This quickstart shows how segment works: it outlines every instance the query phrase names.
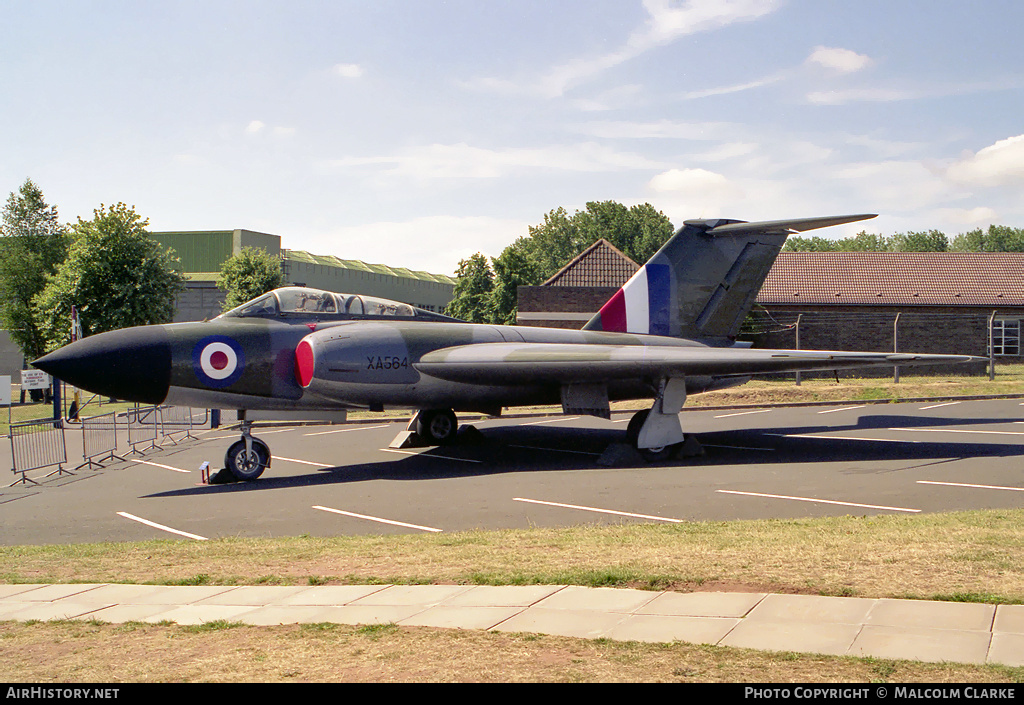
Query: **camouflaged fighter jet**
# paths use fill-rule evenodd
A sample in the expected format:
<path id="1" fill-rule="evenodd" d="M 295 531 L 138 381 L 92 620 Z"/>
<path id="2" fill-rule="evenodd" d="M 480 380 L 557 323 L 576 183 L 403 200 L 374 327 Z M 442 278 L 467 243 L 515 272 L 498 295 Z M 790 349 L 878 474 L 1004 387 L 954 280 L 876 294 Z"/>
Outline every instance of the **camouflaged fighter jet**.
<path id="1" fill-rule="evenodd" d="M 627 440 L 651 460 L 666 457 L 685 440 L 678 415 L 687 395 L 742 384 L 755 374 L 878 366 L 967 362 L 970 356 L 750 349 L 734 339 L 788 234 L 867 219 L 869 214 L 753 223 L 725 220 L 690 220 L 579 330 L 470 324 L 392 301 L 292 287 L 275 290 L 209 321 L 135 327 L 87 337 L 39 359 L 36 366 L 69 383 L 93 392 L 138 402 L 240 410 L 241 438 L 228 448 L 224 464 L 239 480 L 255 480 L 272 462 L 268 444 L 251 435 L 251 423 L 257 411 L 313 413 L 328 410 L 399 408 L 418 410 L 410 426 L 427 444 L 445 444 L 456 438 L 458 410 L 500 415 L 502 407 L 561 403 L 564 413 L 610 417 L 609 401 L 651 397 L 653 406 L 634 415 L 627 429 Z"/>

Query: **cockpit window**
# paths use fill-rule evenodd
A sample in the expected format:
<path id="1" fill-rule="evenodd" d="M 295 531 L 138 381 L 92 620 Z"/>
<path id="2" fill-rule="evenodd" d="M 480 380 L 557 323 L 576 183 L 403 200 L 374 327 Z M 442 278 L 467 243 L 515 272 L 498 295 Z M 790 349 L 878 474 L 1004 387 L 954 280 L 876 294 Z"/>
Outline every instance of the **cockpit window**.
<path id="1" fill-rule="evenodd" d="M 415 315 L 412 307 L 406 304 L 396 302 L 388 300 L 377 299 L 369 297 L 363 297 L 365 306 L 365 312 L 367 315 L 382 316 L 413 317 Z"/>
<path id="2" fill-rule="evenodd" d="M 346 313 L 356 315 L 363 315 L 364 311 L 363 302 L 359 296 L 351 296 L 346 303 Z"/>
<path id="3" fill-rule="evenodd" d="M 375 297 L 346 294 L 339 294 L 303 287 L 284 287 L 265 294 L 222 315 L 226 317 L 303 318 L 310 317 L 317 320 L 328 318 L 346 319 L 350 317 L 391 317 L 436 319 L 445 317 L 419 310 L 407 304 Z"/>
<path id="4" fill-rule="evenodd" d="M 272 292 L 260 297 L 238 307 L 225 314 L 231 316 L 240 317 L 274 316 L 277 312 L 277 307 L 276 300 Z"/>
<path id="5" fill-rule="evenodd" d="M 292 288 L 278 290 L 281 311 L 285 313 L 327 313 L 332 314 L 337 311 L 334 295 L 328 292 L 310 289 Z"/>

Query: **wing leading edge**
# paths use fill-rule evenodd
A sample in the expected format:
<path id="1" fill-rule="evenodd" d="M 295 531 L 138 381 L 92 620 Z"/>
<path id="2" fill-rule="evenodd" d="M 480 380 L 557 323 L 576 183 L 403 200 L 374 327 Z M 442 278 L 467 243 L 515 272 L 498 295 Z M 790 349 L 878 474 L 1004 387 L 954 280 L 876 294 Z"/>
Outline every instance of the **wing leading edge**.
<path id="1" fill-rule="evenodd" d="M 649 377 L 668 378 L 692 375 L 737 376 L 800 371 L 811 371 L 899 365 L 956 364 L 975 360 L 971 356 L 959 355 L 781 350 L 758 350 L 746 348 L 718 348 L 699 346 L 556 344 L 485 343 L 445 348 L 428 353 L 414 366 L 422 373 L 449 381 L 476 384 L 511 385 L 533 383 L 595 382 Z"/>

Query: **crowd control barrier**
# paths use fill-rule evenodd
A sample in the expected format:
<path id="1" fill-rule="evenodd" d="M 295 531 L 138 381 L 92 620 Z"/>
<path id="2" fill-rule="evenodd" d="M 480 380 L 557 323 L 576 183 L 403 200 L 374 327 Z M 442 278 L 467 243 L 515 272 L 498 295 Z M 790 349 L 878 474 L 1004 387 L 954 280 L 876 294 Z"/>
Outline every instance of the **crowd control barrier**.
<path id="1" fill-rule="evenodd" d="M 67 452 L 62 419 L 47 419 L 17 423 L 10 426 L 10 436 L 13 464 L 12 472 L 22 475 L 14 484 L 37 483 L 24 474 L 30 471 L 57 464 L 57 469 L 45 476 L 50 477 L 55 474 L 75 474 L 64 469 L 64 465 L 67 461 Z"/>

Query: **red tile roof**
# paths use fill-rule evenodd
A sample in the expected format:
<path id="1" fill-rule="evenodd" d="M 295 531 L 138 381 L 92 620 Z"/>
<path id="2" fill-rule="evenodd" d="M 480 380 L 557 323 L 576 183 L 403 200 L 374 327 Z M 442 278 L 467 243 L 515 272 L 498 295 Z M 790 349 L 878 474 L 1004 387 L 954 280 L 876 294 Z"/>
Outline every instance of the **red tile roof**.
<path id="1" fill-rule="evenodd" d="M 787 253 L 779 255 L 757 299 L 759 304 L 901 305 L 1024 306 L 1024 253 L 909 253 L 841 252 Z"/>
<path id="2" fill-rule="evenodd" d="M 550 278 L 542 284 L 548 286 L 594 287 L 621 287 L 640 268 L 636 263 L 605 239 L 599 239 Z"/>

